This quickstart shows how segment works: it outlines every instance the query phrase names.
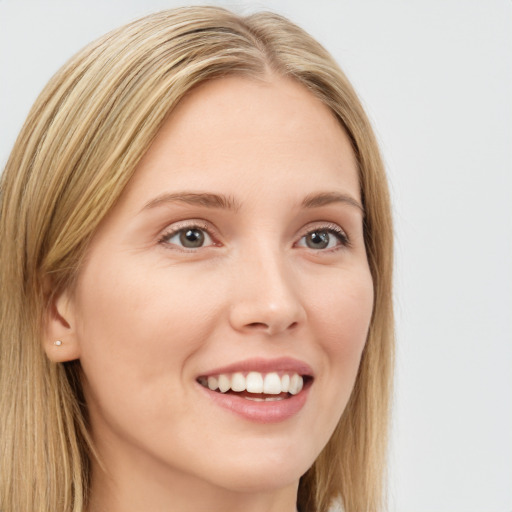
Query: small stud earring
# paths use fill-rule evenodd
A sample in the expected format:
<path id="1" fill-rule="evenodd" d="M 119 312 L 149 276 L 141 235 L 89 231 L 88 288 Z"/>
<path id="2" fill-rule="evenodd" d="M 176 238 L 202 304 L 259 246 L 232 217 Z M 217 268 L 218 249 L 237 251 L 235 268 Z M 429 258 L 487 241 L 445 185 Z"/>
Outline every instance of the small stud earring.
<path id="1" fill-rule="evenodd" d="M 54 343 L 54 345 L 59 346 L 61 346 L 62 345 L 62 341 L 60 340 L 56 340 Z"/>

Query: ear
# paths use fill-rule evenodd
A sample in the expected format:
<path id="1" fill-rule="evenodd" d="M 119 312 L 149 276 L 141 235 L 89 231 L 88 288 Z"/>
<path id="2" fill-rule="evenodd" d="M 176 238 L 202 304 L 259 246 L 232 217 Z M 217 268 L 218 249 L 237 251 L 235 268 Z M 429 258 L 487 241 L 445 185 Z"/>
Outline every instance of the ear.
<path id="1" fill-rule="evenodd" d="M 76 319 L 73 301 L 66 290 L 54 297 L 50 303 L 46 313 L 45 322 L 44 349 L 49 359 L 53 362 L 64 362 L 74 360 L 80 357 L 79 343 L 76 328 Z"/>

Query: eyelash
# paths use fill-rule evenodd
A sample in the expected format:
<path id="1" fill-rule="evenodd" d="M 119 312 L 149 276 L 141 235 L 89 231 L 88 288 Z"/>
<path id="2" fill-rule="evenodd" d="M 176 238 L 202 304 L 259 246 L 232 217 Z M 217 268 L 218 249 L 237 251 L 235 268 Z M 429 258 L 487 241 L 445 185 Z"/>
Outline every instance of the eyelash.
<path id="1" fill-rule="evenodd" d="M 198 248 L 190 248 L 179 246 L 175 244 L 170 244 L 168 240 L 183 231 L 195 229 L 196 230 L 205 232 L 212 241 L 212 246 L 218 246 L 219 244 L 215 242 L 216 238 L 213 233 L 210 225 L 192 222 L 187 224 L 180 225 L 165 232 L 158 240 L 158 244 L 168 248 L 172 245 L 175 245 L 180 248 L 171 250 L 179 250 L 185 252 L 196 252 Z M 324 252 L 329 252 L 338 250 L 344 247 L 350 247 L 351 243 L 345 231 L 335 224 L 329 223 L 329 224 L 317 226 L 307 231 L 300 237 L 299 241 L 305 237 L 315 232 L 326 232 L 335 236 L 340 244 L 333 248 L 325 249 L 312 249 L 313 251 Z"/>
<path id="2" fill-rule="evenodd" d="M 167 248 L 172 245 L 176 245 L 179 249 L 171 249 L 174 250 L 179 250 L 185 252 L 196 252 L 197 249 L 182 247 L 178 246 L 175 244 L 170 244 L 168 241 L 169 239 L 183 231 L 195 229 L 196 230 L 205 232 L 212 241 L 214 246 L 219 245 L 219 244 L 215 242 L 216 238 L 212 233 L 212 229 L 209 225 L 202 223 L 196 222 L 188 223 L 176 226 L 162 234 L 158 241 L 159 244 Z"/>
<path id="3" fill-rule="evenodd" d="M 322 225 L 309 230 L 303 235 L 301 236 L 300 240 L 309 234 L 316 232 L 327 232 L 334 235 L 339 241 L 339 246 L 329 249 L 325 249 L 324 252 L 334 251 L 341 248 L 346 248 L 351 246 L 351 243 L 346 233 L 342 228 L 335 224 L 330 223 L 326 225 Z"/>

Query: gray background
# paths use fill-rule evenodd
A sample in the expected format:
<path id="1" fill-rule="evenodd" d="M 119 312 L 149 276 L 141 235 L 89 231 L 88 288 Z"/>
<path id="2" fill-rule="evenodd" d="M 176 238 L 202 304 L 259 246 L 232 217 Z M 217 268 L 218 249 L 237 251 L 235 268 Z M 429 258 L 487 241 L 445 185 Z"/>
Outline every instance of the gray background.
<path id="1" fill-rule="evenodd" d="M 397 385 L 391 455 L 390 510 L 400 512 L 512 512 L 512 14 L 511 0 L 337 1 L 274 1 L 254 2 L 208 2 L 246 12 L 268 8 L 286 15 L 307 29 L 333 53 L 358 90 L 378 135 L 389 173 L 394 203 L 397 240 L 396 304 L 398 336 Z M 0 0 L 0 166 L 4 165 L 21 124 L 41 88 L 62 63 L 86 43 L 110 29 L 151 11 L 191 3 L 168 0 Z"/>

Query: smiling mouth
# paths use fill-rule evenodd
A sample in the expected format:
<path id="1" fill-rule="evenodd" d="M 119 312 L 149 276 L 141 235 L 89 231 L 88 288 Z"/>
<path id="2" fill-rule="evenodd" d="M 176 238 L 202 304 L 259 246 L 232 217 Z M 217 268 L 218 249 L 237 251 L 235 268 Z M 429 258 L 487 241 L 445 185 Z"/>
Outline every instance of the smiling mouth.
<path id="1" fill-rule="evenodd" d="M 248 372 L 237 372 L 230 374 L 223 373 L 218 375 L 202 376 L 197 379 L 198 383 L 212 391 L 224 394 L 236 395 L 247 400 L 262 402 L 279 401 L 291 398 L 291 397 L 300 393 L 304 387 L 311 382 L 312 377 L 305 375 L 300 375 L 294 372 L 276 372 L 262 373 L 254 371 Z"/>

